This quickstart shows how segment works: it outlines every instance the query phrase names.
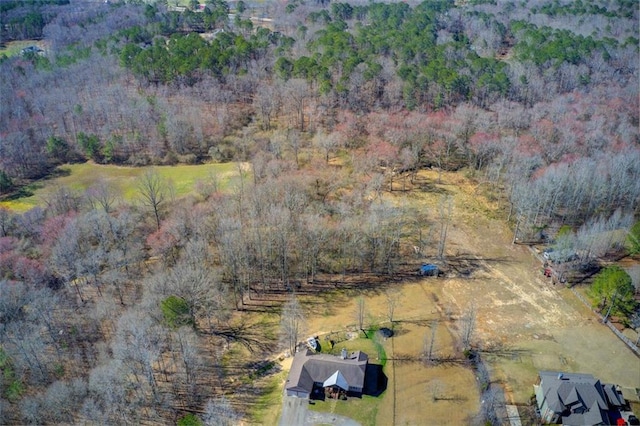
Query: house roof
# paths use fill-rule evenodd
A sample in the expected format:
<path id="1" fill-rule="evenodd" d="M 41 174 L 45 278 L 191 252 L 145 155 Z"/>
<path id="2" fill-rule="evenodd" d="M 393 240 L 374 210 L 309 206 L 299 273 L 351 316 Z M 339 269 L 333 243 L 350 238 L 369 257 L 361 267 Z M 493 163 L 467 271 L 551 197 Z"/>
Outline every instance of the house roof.
<path id="1" fill-rule="evenodd" d="M 333 386 L 337 386 L 341 388 L 342 389 L 347 390 L 349 389 L 349 385 L 348 383 L 340 371 L 341 370 L 337 370 L 334 374 L 324 381 L 323 386 L 324 387 Z"/>
<path id="2" fill-rule="evenodd" d="M 617 391 L 615 386 L 611 384 L 603 384 L 602 386 L 609 406 L 621 407 L 625 405 L 625 401 L 619 392 Z"/>
<path id="3" fill-rule="evenodd" d="M 604 385 L 590 374 L 578 374 L 543 371 L 539 373 L 541 381 L 540 383 L 549 408 L 555 412 L 562 415 L 562 423 L 568 425 L 586 425 L 609 424 L 607 412 L 610 406 L 607 401 L 612 399 L 614 408 L 623 405 L 613 385 Z"/>
<path id="4" fill-rule="evenodd" d="M 323 383 L 323 386 L 329 386 L 336 385 L 346 390 L 350 387 L 363 388 L 368 355 L 360 351 L 354 352 L 343 359 L 343 357 L 324 354 L 316 354 L 306 349 L 297 353 L 294 358 L 287 382 L 285 386 L 286 390 L 304 391 L 308 393 L 312 391 L 314 382 Z"/>

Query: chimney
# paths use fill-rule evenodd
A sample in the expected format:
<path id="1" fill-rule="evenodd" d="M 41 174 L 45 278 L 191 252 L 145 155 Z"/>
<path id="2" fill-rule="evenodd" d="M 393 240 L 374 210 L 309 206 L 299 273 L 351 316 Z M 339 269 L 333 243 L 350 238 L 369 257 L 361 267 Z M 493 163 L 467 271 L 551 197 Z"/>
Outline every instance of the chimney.
<path id="1" fill-rule="evenodd" d="M 347 358 L 347 349 L 345 348 L 343 348 L 341 352 L 341 357 L 343 360 Z"/>

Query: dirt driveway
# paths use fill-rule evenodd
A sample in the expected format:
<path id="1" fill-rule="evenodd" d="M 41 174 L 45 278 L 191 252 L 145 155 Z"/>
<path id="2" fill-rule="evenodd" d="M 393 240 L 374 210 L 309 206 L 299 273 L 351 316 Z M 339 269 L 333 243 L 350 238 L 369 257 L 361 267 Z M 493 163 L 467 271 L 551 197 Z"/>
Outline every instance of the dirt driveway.
<path id="1" fill-rule="evenodd" d="M 512 234 L 502 218 L 493 215 L 491 205 L 472 191 L 472 186 L 464 185 L 455 186 L 445 185 L 454 195 L 454 216 L 447 253 L 451 260 L 466 258 L 470 268 L 467 274 L 443 280 L 439 295 L 439 305 L 460 312 L 472 304 L 477 308 L 478 327 L 476 344 L 487 353 L 485 357 L 491 367 L 493 376 L 504 384 L 508 403 L 526 403 L 532 395 L 532 387 L 538 370 L 558 370 L 593 374 L 604 382 L 618 384 L 627 389 L 626 396 L 633 389 L 640 387 L 640 360 L 567 289 L 561 286 L 554 286 L 541 272 L 541 264 L 526 246 L 512 244 Z"/>
<path id="2" fill-rule="evenodd" d="M 283 408 L 279 426 L 310 426 L 327 424 L 337 426 L 360 426 L 359 423 L 349 418 L 331 413 L 313 411 L 308 409 L 309 400 L 307 399 L 287 396 L 283 396 Z"/>

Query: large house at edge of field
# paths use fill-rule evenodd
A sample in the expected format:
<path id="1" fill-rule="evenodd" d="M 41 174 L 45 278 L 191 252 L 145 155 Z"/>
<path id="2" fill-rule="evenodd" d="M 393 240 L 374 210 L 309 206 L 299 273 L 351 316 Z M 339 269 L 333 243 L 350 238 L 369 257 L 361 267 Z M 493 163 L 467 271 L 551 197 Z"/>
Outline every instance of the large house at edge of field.
<path id="1" fill-rule="evenodd" d="M 309 399 L 312 395 L 324 395 L 337 398 L 348 395 L 353 396 L 361 396 L 363 392 L 368 356 L 365 352 L 357 351 L 349 354 L 343 349 L 340 356 L 321 354 L 315 354 L 307 348 L 296 353 L 285 385 L 286 395 Z"/>
<path id="2" fill-rule="evenodd" d="M 621 421 L 626 403 L 620 391 L 613 384 L 604 384 L 589 374 L 579 374 L 556 372 L 540 371 L 538 383 L 534 387 L 537 403 L 543 423 L 554 423 L 566 425 L 607 425 L 626 424 Z"/>

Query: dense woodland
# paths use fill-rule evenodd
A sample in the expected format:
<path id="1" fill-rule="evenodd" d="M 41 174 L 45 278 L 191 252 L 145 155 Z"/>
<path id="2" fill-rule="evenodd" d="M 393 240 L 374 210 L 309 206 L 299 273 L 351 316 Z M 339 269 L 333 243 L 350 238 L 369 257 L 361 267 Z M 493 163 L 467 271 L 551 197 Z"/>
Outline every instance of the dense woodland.
<path id="1" fill-rule="evenodd" d="M 0 423 L 92 422 L 114 424 L 175 420 L 194 412 L 206 423 L 237 420 L 251 408 L 227 396 L 249 391 L 226 382 L 232 367 L 222 348 L 236 340 L 259 352 L 265 349 L 251 333 L 232 327 L 228 319 L 255 293 L 355 274 L 390 276 L 407 270 L 406 248 L 423 246 L 437 254 L 439 224 L 383 195 L 410 189 L 420 169 L 463 170 L 505 203 L 505 217 L 514 224 L 514 240 L 553 240 L 578 252 L 582 266 L 609 252 L 622 249 L 626 234 L 640 214 L 640 142 L 638 6 L 636 1 L 435 1 L 399 3 L 300 1 L 264 3 L 209 1 L 201 12 L 195 3 L 184 11 L 169 7 L 170 2 L 9 1 L 0 3 L 1 40 L 43 39 L 45 52 L 0 59 L 0 192 L 9 197 L 24 193 L 29 183 L 52 174 L 60 164 L 87 161 L 140 166 L 236 161 L 241 179 L 232 190 L 222 191 L 215 177 L 198 185 L 192 198 L 175 203 L 168 186 L 151 167 L 140 181 L 138 203 L 127 203 L 107 182 L 80 193 L 61 187 L 42 206 L 22 214 L 0 209 L 0 366 L 1 370 Z"/>

